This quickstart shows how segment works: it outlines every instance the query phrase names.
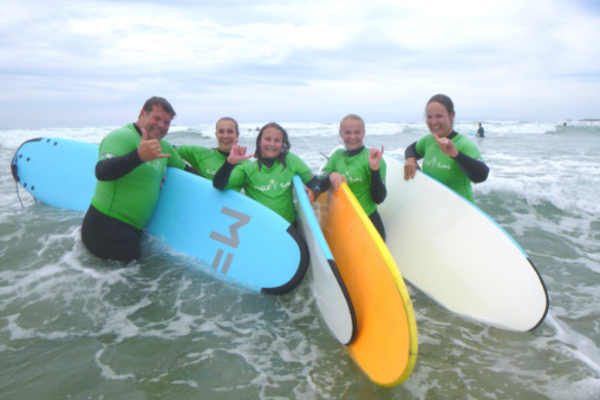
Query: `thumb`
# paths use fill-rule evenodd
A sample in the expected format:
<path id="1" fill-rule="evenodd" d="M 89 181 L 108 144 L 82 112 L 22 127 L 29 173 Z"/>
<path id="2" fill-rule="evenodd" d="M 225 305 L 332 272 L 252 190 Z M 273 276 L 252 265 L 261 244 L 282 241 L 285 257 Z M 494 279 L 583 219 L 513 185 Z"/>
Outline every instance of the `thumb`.
<path id="1" fill-rule="evenodd" d="M 141 128 L 142 134 L 142 141 L 144 141 L 148 140 L 148 136 L 147 131 L 143 128 Z"/>
<path id="2" fill-rule="evenodd" d="M 384 147 L 382 144 L 381 151 L 382 156 L 384 153 Z"/>

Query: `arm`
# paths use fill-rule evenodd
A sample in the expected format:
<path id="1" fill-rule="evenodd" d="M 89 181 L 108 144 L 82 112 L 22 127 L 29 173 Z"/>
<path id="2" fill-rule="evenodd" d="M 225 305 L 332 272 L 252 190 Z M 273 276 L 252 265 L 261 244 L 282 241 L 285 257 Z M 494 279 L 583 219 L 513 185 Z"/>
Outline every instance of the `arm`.
<path id="1" fill-rule="evenodd" d="M 371 197 L 374 203 L 381 204 L 385 199 L 387 195 L 387 190 L 383 181 L 380 170 L 375 170 L 371 169 L 371 185 L 370 187 Z"/>
<path id="2" fill-rule="evenodd" d="M 410 179 L 414 178 L 417 169 L 420 169 L 418 163 L 417 165 L 417 160 L 423 157 L 418 155 L 417 146 L 417 142 L 414 142 L 406 148 L 405 153 L 405 163 L 404 170 L 405 174 L 404 179 L 408 181 Z"/>
<path id="3" fill-rule="evenodd" d="M 469 179 L 475 183 L 479 183 L 484 182 L 487 178 L 489 174 L 489 167 L 481 160 L 476 159 L 469 156 L 459 151 L 455 157 L 451 157 L 459 166 Z"/>
<path id="4" fill-rule="evenodd" d="M 133 171 L 137 167 L 143 163 L 138 153 L 138 149 L 134 149 L 133 151 L 122 156 L 104 155 L 107 157 L 97 163 L 95 169 L 96 178 L 101 181 L 110 181 L 118 179 Z"/>
<path id="5" fill-rule="evenodd" d="M 230 177 L 233 170 L 235 166 L 234 164 L 230 164 L 227 160 L 222 166 L 216 173 L 213 180 L 213 187 L 219 190 L 224 190 L 227 186 Z"/>

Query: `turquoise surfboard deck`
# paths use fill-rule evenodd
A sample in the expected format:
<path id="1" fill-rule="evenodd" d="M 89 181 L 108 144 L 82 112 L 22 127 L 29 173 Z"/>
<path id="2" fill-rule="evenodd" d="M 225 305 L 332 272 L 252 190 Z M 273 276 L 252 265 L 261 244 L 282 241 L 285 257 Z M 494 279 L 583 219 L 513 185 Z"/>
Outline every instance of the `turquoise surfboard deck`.
<path id="1" fill-rule="evenodd" d="M 324 320 L 335 337 L 344 345 L 350 345 L 356 337 L 357 323 L 354 308 L 350 296 L 339 272 L 332 254 L 324 236 L 304 188 L 304 184 L 299 176 L 294 176 L 293 181 L 299 232 L 306 241 L 310 255 L 310 285 Z"/>
<path id="2" fill-rule="evenodd" d="M 161 237 L 177 251 L 192 255 L 207 262 L 207 268 L 218 273 L 226 279 L 253 290 L 276 294 L 286 293 L 294 289 L 302 280 L 308 268 L 309 256 L 307 247 L 295 228 L 273 211 L 249 198 L 232 190 L 221 192 L 212 187 L 212 182 L 198 176 L 173 168 L 168 168 L 162 190 L 152 218 L 146 229 L 155 235 Z M 89 208 L 96 184 L 95 168 L 98 158 L 98 145 L 60 138 L 39 138 L 23 143 L 13 158 L 12 167 L 13 177 L 34 197 L 48 206 L 84 211 Z"/>

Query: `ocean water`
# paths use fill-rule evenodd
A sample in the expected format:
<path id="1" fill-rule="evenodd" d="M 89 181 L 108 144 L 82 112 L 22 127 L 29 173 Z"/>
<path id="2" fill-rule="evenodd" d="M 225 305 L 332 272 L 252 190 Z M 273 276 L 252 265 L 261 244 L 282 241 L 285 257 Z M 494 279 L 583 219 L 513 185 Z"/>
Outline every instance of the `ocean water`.
<path id="1" fill-rule="evenodd" d="M 419 353 L 415 369 L 407 381 L 393 389 L 372 385 L 326 328 L 306 281 L 291 293 L 280 297 L 257 294 L 220 281 L 202 269 L 200 260 L 175 252 L 148 233 L 143 240 L 143 260 L 127 267 L 98 260 L 86 252 L 79 238 L 83 212 L 55 209 L 36 202 L 25 190 L 19 189 L 22 207 L 8 165 L 21 142 L 34 137 L 61 137 L 96 143 L 115 127 L 58 128 L 34 130 L 0 130 L 0 165 L 5 166 L 0 181 L 0 399 L 516 399 L 600 399 L 600 122 L 572 121 L 566 128 L 559 122 L 486 121 L 486 139 L 473 138 L 491 169 L 489 180 L 474 187 L 476 204 L 498 222 L 530 256 L 546 283 L 551 305 L 545 322 L 533 332 L 517 333 L 495 329 L 449 312 L 407 282 L 418 323 Z M 323 155 L 340 143 L 336 124 L 306 123 L 282 123 L 291 135 L 292 150 L 316 170 L 323 163 Z M 385 151 L 402 159 L 405 147 L 427 133 L 424 123 L 367 123 L 366 145 L 385 147 Z M 213 125 L 173 126 L 167 138 L 174 144 L 216 145 Z M 241 124 L 241 143 L 253 150 L 257 124 Z M 476 123 L 457 123 L 455 129 L 464 134 L 476 131 Z"/>

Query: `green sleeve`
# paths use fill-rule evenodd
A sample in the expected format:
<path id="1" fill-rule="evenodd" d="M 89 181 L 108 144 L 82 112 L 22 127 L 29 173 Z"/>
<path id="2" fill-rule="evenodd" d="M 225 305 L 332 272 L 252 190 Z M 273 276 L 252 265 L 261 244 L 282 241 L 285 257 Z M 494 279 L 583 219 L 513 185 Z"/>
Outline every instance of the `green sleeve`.
<path id="1" fill-rule="evenodd" d="M 225 189 L 237 188 L 242 187 L 246 182 L 247 175 L 246 170 L 247 167 L 253 163 L 245 164 L 238 163 L 234 168 L 231 174 Z"/>
<path id="2" fill-rule="evenodd" d="M 457 147 L 457 149 L 466 155 L 472 158 L 482 160 L 482 157 L 480 152 L 476 145 L 469 139 L 463 136 L 461 141 L 461 145 Z"/>
<path id="3" fill-rule="evenodd" d="M 311 180 L 312 176 L 312 171 L 304 161 L 293 153 L 289 153 L 286 160 L 290 167 L 294 172 L 295 174 L 299 175 L 302 180 L 305 184 Z"/>
<path id="4" fill-rule="evenodd" d="M 420 158 L 424 157 L 425 151 L 425 150 L 428 146 L 431 139 L 433 139 L 433 135 L 429 134 L 420 139 L 417 143 L 415 147 L 417 154 Z"/>
<path id="5" fill-rule="evenodd" d="M 173 167 L 184 170 L 186 165 L 178 153 L 175 149 L 171 144 L 164 140 L 159 140 L 162 148 L 162 154 L 171 154 L 167 161 L 167 165 Z"/>
<path id="6" fill-rule="evenodd" d="M 140 139 L 138 134 L 128 124 L 128 126 L 115 130 L 110 133 L 103 139 L 99 148 L 99 160 L 106 158 L 102 156 L 109 154 L 119 157 L 128 154 L 139 146 Z"/>

